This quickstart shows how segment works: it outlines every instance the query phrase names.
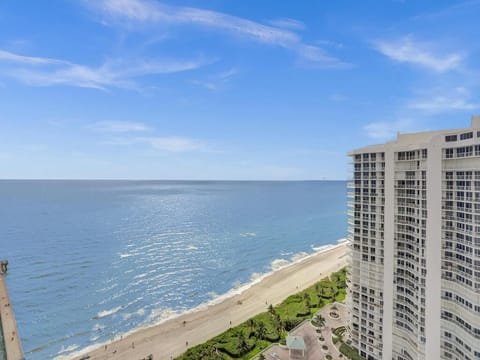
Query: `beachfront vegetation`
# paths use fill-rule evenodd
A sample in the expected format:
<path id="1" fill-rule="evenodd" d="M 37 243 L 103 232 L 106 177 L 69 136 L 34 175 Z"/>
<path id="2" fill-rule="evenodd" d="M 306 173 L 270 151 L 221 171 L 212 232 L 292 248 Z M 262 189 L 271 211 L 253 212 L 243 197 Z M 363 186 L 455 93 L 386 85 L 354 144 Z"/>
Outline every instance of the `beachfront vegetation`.
<path id="1" fill-rule="evenodd" d="M 236 359 L 247 360 L 258 354 L 273 343 L 285 343 L 287 332 L 297 326 L 305 319 L 309 319 L 325 305 L 335 301 L 344 301 L 346 292 L 346 269 L 342 269 L 305 290 L 289 297 L 280 304 L 276 306 L 269 305 L 264 312 L 200 345 L 193 347 L 180 356 L 176 360 L 227 360 Z"/>

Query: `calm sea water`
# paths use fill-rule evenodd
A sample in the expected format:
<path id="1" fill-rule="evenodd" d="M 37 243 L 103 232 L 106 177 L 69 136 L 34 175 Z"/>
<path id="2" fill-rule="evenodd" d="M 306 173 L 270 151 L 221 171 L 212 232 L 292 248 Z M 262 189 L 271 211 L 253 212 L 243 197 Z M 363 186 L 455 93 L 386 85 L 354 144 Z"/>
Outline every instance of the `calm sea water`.
<path id="1" fill-rule="evenodd" d="M 27 359 L 50 359 L 107 340 L 141 326 L 153 323 L 211 300 L 237 286 L 250 282 L 255 276 L 313 251 L 313 247 L 335 242 L 346 235 L 346 182 L 227 182 L 109 181 L 0 181 L 0 258 L 7 258 L 10 263 L 7 281 Z"/>

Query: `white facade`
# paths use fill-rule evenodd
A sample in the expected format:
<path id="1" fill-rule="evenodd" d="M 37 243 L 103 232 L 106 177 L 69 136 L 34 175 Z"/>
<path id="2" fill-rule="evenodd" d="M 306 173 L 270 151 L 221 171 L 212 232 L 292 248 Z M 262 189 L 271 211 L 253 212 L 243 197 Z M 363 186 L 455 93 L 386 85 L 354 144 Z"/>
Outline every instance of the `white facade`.
<path id="1" fill-rule="evenodd" d="M 351 262 L 348 303 L 350 311 L 349 330 L 352 344 L 364 358 L 378 360 L 429 360 L 448 359 L 469 360 L 480 359 L 480 117 L 473 117 L 472 128 L 398 135 L 397 140 L 385 144 L 366 147 L 350 152 L 353 162 L 353 180 L 349 185 L 349 237 L 351 249 Z"/>

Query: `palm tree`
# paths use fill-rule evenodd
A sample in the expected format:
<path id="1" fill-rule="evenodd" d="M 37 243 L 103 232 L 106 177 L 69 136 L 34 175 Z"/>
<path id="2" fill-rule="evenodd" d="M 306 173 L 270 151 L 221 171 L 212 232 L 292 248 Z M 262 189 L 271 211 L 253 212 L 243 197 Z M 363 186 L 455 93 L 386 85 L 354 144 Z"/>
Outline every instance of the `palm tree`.
<path id="1" fill-rule="evenodd" d="M 306 292 L 303 297 L 305 302 L 305 307 L 308 309 L 310 309 L 311 302 L 311 298 L 309 294 Z"/>
<path id="2" fill-rule="evenodd" d="M 240 330 L 237 334 L 237 351 L 241 354 L 239 355 L 243 355 L 249 351 L 249 349 L 247 341 L 246 341 L 244 333 L 241 331 Z"/>
<path id="3" fill-rule="evenodd" d="M 335 285 L 333 285 L 331 290 L 332 296 L 331 296 L 334 301 L 339 293 L 339 288 Z"/>
<path id="4" fill-rule="evenodd" d="M 309 310 L 311 305 L 310 297 L 307 297 L 305 300 L 305 306 L 307 310 Z"/>
<path id="5" fill-rule="evenodd" d="M 277 314 L 274 319 L 274 326 L 278 334 L 281 335 L 282 329 L 283 331 L 284 326 L 283 322 L 281 320 L 280 316 Z"/>
<path id="6" fill-rule="evenodd" d="M 320 314 L 318 314 L 315 316 L 315 320 L 319 327 L 323 327 L 324 326 L 326 321 L 324 317 Z"/>
<path id="7" fill-rule="evenodd" d="M 338 274 L 337 273 L 333 273 L 330 277 L 330 280 L 335 283 L 338 282 L 339 278 Z"/>
<path id="8" fill-rule="evenodd" d="M 272 304 L 271 303 L 268 307 L 268 312 L 273 315 L 275 314 L 275 310 Z"/>
<path id="9" fill-rule="evenodd" d="M 267 330 L 265 324 L 264 325 L 263 321 L 259 321 L 256 328 L 256 335 L 258 339 L 262 340 L 265 338 Z"/>

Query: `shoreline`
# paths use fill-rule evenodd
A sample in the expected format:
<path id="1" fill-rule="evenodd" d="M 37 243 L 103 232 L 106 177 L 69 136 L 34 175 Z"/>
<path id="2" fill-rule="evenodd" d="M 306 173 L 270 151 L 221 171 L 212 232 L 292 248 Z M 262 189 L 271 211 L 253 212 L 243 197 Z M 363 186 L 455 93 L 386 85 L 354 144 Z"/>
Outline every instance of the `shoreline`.
<path id="1" fill-rule="evenodd" d="M 174 319 L 199 311 L 207 310 L 209 308 L 229 299 L 246 291 L 266 278 L 278 272 L 307 260 L 311 257 L 316 256 L 325 252 L 347 243 L 347 238 L 339 238 L 337 242 L 318 246 L 311 245 L 312 253 L 301 252 L 293 254 L 290 260 L 282 258 L 273 260 L 271 264 L 271 270 L 264 272 L 253 272 L 249 281 L 245 283 L 241 283 L 238 287 L 234 287 L 230 289 L 225 293 L 216 295 L 212 298 L 199 304 L 194 307 L 184 310 L 164 309 L 170 313 L 166 316 L 136 327 L 107 340 L 89 345 L 81 348 L 76 345 L 70 345 L 75 347 L 69 351 L 69 347 L 63 348 L 61 352 L 57 353 L 53 360 L 63 360 L 76 359 L 89 352 L 105 346 L 141 331 L 156 327 Z M 275 267 L 274 262 L 281 261 L 282 265 Z M 296 259 L 293 258 L 300 254 L 306 254 Z M 259 275 L 254 278 L 253 275 Z"/>
<path id="2" fill-rule="evenodd" d="M 154 353 L 154 360 L 161 359 L 169 360 L 173 357 L 181 355 L 188 348 L 204 342 L 225 331 L 231 326 L 235 326 L 247 320 L 251 317 L 267 310 L 266 300 L 245 306 L 243 297 L 250 299 L 258 294 L 269 295 L 275 300 L 268 299 L 268 304 L 276 305 L 292 294 L 307 288 L 324 277 L 328 276 L 346 265 L 347 241 L 343 238 L 338 240 L 336 244 L 327 244 L 316 248 L 312 247 L 315 252 L 304 256 L 294 261 L 289 262 L 259 276 L 251 281 L 229 291 L 197 306 L 182 312 L 177 312 L 152 324 L 142 325 L 131 330 L 106 342 L 94 344 L 67 354 L 58 354 L 55 360 L 72 359 L 78 359 L 88 354 L 90 359 L 120 359 L 143 358 Z M 299 284 L 292 289 L 288 290 L 281 286 L 277 289 L 271 289 L 278 283 L 282 283 L 287 280 L 298 280 Z M 321 269 L 318 276 L 312 277 L 306 269 L 316 268 L 315 264 Z M 227 315 L 236 320 L 229 320 L 221 327 L 218 323 Z M 209 329 L 213 317 L 217 325 Z M 202 321 L 204 329 L 207 322 L 207 332 L 201 330 Z M 191 340 L 183 340 L 187 334 Z M 326 255 L 338 255 L 334 258 Z M 229 306 L 236 307 L 233 311 Z M 171 336 L 174 332 L 178 336 Z M 303 280 L 301 275 L 307 278 Z"/>

